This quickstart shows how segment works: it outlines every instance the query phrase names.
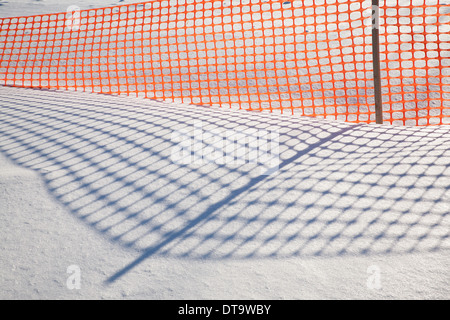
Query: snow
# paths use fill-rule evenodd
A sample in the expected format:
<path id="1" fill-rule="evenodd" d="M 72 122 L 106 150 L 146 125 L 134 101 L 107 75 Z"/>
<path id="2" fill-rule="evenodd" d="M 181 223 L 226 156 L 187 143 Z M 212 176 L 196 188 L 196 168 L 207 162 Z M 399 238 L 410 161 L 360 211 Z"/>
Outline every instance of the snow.
<path id="1" fill-rule="evenodd" d="M 134 98 L 76 92 L 0 87 L 0 299 L 446 299 L 450 298 L 450 149 L 450 130 L 446 127 L 404 127 L 353 124 L 294 116 L 202 107 Z M 274 130 L 279 133 L 279 170 L 269 175 L 262 175 L 258 164 L 177 163 L 172 157 L 177 143 L 172 134 L 181 130 L 192 131 L 200 121 L 205 132 Z M 65 11 L 70 1 L 24 1 L 0 1 L 1 15 L 7 16 Z M 70 289 L 67 283 L 71 265 L 80 268 L 80 289 Z M 91 1 L 78 1 L 77 6 L 91 8 Z M 117 3 L 94 2 L 98 7 Z"/>
<path id="2" fill-rule="evenodd" d="M 74 5 L 78 6 L 82 10 L 106 7 L 124 4 L 130 4 L 144 2 L 139 0 L 104 0 L 100 1 L 84 0 L 71 1 L 65 0 L 0 0 L 0 18 L 11 17 L 17 17 L 42 14 L 66 12 L 69 6 Z"/>

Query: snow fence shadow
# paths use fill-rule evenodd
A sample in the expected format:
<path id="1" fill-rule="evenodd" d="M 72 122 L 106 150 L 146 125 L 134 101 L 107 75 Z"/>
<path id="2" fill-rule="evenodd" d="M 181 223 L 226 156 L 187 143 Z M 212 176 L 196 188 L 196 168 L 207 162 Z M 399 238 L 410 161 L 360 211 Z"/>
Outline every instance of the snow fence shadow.
<path id="1" fill-rule="evenodd" d="M 273 114 L 178 105 L 142 99 L 73 92 L 62 92 L 32 89 L 0 87 L 0 151 L 17 164 L 40 172 L 51 195 L 75 216 L 117 244 L 139 251 L 141 256 L 108 280 L 112 282 L 149 257 L 156 256 L 197 259 L 240 259 L 300 257 L 384 254 L 398 254 L 421 251 L 431 251 L 450 248 L 450 130 L 444 126 L 423 128 L 364 125 Z M 173 132 L 193 127 L 199 120 L 206 129 L 214 131 L 279 130 L 279 169 L 269 175 L 262 175 L 258 164 L 176 163 L 172 156 L 175 146 Z"/>

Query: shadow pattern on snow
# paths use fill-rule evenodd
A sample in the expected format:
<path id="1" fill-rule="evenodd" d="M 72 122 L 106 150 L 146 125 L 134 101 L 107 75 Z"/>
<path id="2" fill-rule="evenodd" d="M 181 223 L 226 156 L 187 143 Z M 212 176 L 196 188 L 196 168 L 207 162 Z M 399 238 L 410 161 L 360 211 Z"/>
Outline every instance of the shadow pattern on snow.
<path id="1" fill-rule="evenodd" d="M 295 257 L 358 255 L 419 252 L 450 248 L 450 132 L 448 127 L 429 127 L 425 128 L 360 125 L 308 118 L 170 104 L 147 100 L 82 93 L 0 87 L 0 150 L 17 164 L 40 172 L 47 185 L 49 193 L 74 215 L 115 243 L 140 251 L 140 257 L 108 279 L 111 283 L 150 256 L 181 257 L 195 259 L 238 259 L 276 257 Z M 256 164 L 236 166 L 209 163 L 201 165 L 173 163 L 171 153 L 175 145 L 171 138 L 173 131 L 192 127 L 195 121 L 201 121 L 205 129 L 242 131 L 250 128 L 266 130 L 277 128 L 279 132 L 279 170 L 270 175 L 261 175 Z"/>

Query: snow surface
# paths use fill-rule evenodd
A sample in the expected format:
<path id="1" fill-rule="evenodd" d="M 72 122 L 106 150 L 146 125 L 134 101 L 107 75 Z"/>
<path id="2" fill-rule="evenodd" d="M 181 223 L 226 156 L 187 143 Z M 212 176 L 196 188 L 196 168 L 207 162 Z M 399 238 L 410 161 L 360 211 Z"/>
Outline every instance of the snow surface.
<path id="1" fill-rule="evenodd" d="M 426 128 L 361 125 L 292 116 L 183 105 L 141 99 L 76 92 L 0 87 L 0 299 L 402 299 L 450 299 L 450 149 L 450 131 L 447 126 Z M 208 132 L 275 130 L 279 132 L 279 170 L 270 175 L 261 175 L 257 164 L 236 165 L 209 163 L 176 164 L 171 157 L 176 144 L 172 134 L 178 130 L 192 130 L 199 121 Z M 0 1 L 0 14 L 7 16 L 65 11 L 71 1 L 22 1 Z M 81 288 L 72 290 L 67 287 L 67 268 L 74 265 L 81 269 Z M 91 8 L 91 1 L 77 1 L 80 8 Z M 112 1 L 96 1 L 96 7 L 119 3 Z M 372 281 L 379 270 L 379 288 Z"/>

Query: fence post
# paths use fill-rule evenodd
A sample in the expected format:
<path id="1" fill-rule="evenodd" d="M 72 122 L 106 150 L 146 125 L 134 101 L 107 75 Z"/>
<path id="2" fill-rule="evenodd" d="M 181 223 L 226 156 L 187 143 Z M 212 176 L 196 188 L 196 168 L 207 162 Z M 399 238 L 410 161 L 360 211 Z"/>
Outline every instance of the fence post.
<path id="1" fill-rule="evenodd" d="M 383 124 L 382 100 L 381 85 L 380 56 L 379 43 L 379 0 L 372 0 L 372 42 L 373 64 L 374 84 L 375 102 L 375 106 L 376 124 Z"/>

